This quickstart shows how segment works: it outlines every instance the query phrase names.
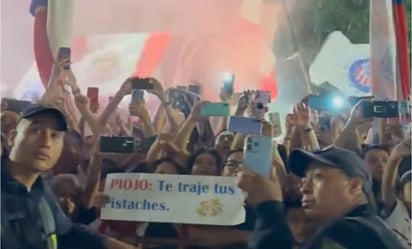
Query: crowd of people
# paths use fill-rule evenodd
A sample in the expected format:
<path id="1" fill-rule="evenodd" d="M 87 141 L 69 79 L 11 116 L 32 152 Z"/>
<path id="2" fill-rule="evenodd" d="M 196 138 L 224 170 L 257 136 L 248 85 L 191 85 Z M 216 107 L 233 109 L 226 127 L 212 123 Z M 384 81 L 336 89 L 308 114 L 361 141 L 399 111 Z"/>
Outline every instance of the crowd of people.
<path id="1" fill-rule="evenodd" d="M 104 108 L 82 93 L 71 70 L 56 63 L 48 87 L 39 103 L 32 103 L 20 112 L 13 111 L 3 102 L 1 113 L 1 216 L 2 248 L 13 249 L 29 248 L 44 249 L 68 248 L 73 249 L 88 248 L 253 248 L 257 249 L 274 248 L 284 249 L 299 248 L 327 249 L 338 248 L 355 248 L 394 249 L 411 247 L 410 217 L 411 205 L 411 135 L 403 129 L 401 124 L 384 118 L 365 118 L 361 107 L 372 99 L 363 99 L 335 113 L 311 108 L 307 97 L 295 106 L 284 122 L 286 129 L 282 138 L 278 137 L 277 127 L 265 119 L 266 105 L 258 102 L 259 89 L 242 92 L 239 99 L 224 93 L 219 101 L 234 104 L 235 110 L 231 115 L 251 118 L 262 124 L 261 132 L 252 136 L 272 137 L 272 169 L 266 177 L 253 170 L 258 165 L 244 165 L 245 141 L 250 134 L 230 131 L 227 127 L 230 117 L 206 117 L 201 115 L 201 109 L 207 102 L 199 95 L 180 89 L 167 89 L 155 78 L 145 79 L 152 87 L 145 93 L 156 96 L 161 103 L 154 115 L 149 113 L 144 99 L 131 102 L 128 110 L 133 119 L 122 116 L 118 106 L 122 99 L 133 93 L 133 78 L 126 79 Z M 244 223 L 233 227 L 183 224 L 104 220 L 100 218 L 100 209 L 111 200 L 104 192 L 105 179 L 110 173 L 140 173 L 209 176 L 225 176 L 238 178 L 238 187 L 244 191 L 246 216 Z M 134 137 L 134 150 L 129 153 L 102 152 L 102 137 Z M 378 140 L 372 138 L 372 123 L 379 123 Z"/>

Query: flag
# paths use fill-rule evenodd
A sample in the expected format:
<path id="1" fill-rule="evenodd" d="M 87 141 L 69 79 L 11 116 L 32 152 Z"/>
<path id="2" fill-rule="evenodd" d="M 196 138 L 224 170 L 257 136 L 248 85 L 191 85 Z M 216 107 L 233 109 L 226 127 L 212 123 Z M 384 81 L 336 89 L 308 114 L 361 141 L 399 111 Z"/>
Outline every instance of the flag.
<path id="1" fill-rule="evenodd" d="M 370 2 L 370 30 L 371 60 L 371 86 L 373 95 L 378 99 L 385 99 L 403 101 L 409 97 L 410 91 L 410 81 L 408 45 L 405 9 L 403 0 L 375 0 Z M 375 121 L 373 128 L 374 138 L 377 138 L 379 124 Z M 402 114 L 400 122 L 406 121 Z"/>
<path id="2" fill-rule="evenodd" d="M 61 47 L 70 47 L 72 38 L 72 27 L 73 5 L 73 0 L 31 0 L 30 13 L 35 17 L 34 26 L 34 50 L 35 58 L 41 80 L 45 87 L 49 81 L 53 64 L 57 56 L 58 50 Z"/>
<path id="3" fill-rule="evenodd" d="M 376 99 L 388 99 L 393 100 L 397 99 L 400 95 L 399 87 L 397 87 L 396 46 L 396 41 L 392 9 L 392 0 L 374 0 L 370 2 L 370 44 L 371 48 L 370 52 L 371 72 L 371 90 Z"/>
<path id="4" fill-rule="evenodd" d="M 407 100 L 410 96 L 410 66 L 408 44 L 407 19 L 404 0 L 393 0 L 393 13 L 395 29 L 397 49 L 399 73 L 399 82 L 402 93 L 403 94 L 399 97 L 403 100 Z"/>

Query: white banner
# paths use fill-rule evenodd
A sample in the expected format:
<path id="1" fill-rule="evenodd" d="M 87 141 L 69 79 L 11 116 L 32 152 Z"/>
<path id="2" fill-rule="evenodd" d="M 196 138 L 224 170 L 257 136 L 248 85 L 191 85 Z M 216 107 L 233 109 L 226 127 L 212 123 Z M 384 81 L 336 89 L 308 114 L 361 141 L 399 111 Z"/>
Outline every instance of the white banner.
<path id="1" fill-rule="evenodd" d="M 188 224 L 221 225 L 235 225 L 243 223 L 245 219 L 244 200 L 242 192 L 236 185 L 236 177 L 222 177 L 154 174 L 124 173 L 108 174 L 105 185 L 105 194 L 111 197 L 111 202 L 107 204 L 101 210 L 101 219 L 114 220 L 156 222 L 162 222 Z"/>

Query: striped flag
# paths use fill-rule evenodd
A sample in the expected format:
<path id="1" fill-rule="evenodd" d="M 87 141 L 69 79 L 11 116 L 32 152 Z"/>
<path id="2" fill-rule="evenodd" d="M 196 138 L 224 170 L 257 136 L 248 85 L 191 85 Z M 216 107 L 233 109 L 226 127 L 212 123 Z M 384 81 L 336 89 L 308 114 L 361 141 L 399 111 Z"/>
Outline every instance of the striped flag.
<path id="1" fill-rule="evenodd" d="M 371 60 L 371 87 L 373 95 L 378 99 L 386 99 L 404 101 L 408 99 L 410 94 L 410 75 L 407 30 L 405 8 L 403 0 L 374 0 L 370 2 L 370 30 Z M 377 138 L 379 123 L 375 122 L 373 128 L 374 138 Z M 401 122 L 407 124 L 407 120 L 403 114 Z"/>

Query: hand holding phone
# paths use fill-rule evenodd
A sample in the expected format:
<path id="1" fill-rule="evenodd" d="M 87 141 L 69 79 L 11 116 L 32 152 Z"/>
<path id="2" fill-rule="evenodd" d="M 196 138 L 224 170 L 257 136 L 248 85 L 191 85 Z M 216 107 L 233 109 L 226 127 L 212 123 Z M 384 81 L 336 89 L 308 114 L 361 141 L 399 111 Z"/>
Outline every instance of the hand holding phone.
<path id="1" fill-rule="evenodd" d="M 133 103 L 144 100 L 144 92 L 143 90 L 139 90 L 136 89 L 132 90 L 132 103 Z"/>
<path id="2" fill-rule="evenodd" d="M 60 47 L 58 51 L 57 60 L 60 66 L 65 70 L 70 70 L 71 51 L 71 48 L 67 47 Z"/>

